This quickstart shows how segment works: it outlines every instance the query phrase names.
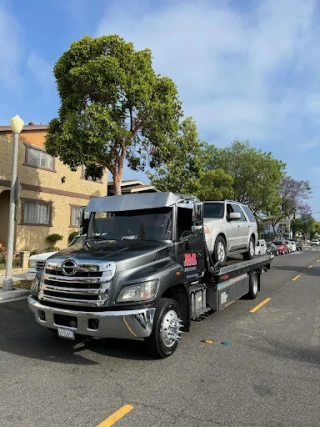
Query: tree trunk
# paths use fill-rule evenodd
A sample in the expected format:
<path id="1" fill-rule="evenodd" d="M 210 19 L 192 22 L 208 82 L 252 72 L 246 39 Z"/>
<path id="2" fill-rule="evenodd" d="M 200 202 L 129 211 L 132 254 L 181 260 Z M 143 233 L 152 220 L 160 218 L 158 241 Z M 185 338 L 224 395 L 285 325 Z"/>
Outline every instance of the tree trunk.
<path id="1" fill-rule="evenodd" d="M 118 171 L 117 170 L 116 175 L 113 175 L 114 192 L 114 196 L 122 195 L 121 194 L 121 187 L 122 177 Z"/>

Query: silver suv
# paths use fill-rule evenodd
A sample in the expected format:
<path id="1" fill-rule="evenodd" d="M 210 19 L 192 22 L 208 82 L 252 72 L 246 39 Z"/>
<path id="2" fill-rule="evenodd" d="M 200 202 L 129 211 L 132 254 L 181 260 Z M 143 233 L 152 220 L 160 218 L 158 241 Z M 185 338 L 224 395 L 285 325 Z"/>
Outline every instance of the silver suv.
<path id="1" fill-rule="evenodd" d="M 248 207 L 240 203 L 229 200 L 223 201 L 212 201 L 204 202 L 204 227 L 207 245 L 213 257 L 214 261 L 222 264 L 226 262 L 227 256 L 236 253 L 243 253 L 245 259 L 249 260 L 253 258 L 255 254 L 255 245 L 258 239 L 257 228 L 257 224 L 254 215 Z"/>

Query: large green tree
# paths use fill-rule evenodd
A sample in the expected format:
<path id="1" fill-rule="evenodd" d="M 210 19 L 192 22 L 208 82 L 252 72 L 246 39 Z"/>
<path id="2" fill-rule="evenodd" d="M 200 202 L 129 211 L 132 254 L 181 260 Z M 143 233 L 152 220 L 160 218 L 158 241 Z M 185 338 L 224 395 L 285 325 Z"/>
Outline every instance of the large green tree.
<path id="1" fill-rule="evenodd" d="M 200 200 L 205 201 L 230 199 L 233 195 L 233 178 L 222 169 L 216 169 L 207 171 L 202 175 L 198 181 L 198 189 L 196 190 L 196 194 Z"/>
<path id="2" fill-rule="evenodd" d="M 206 170 L 222 169 L 233 178 L 233 191 L 232 198 L 240 202 L 247 204 L 253 211 L 256 214 L 267 211 L 270 205 L 274 204 L 279 198 L 279 185 L 284 175 L 285 168 L 285 164 L 274 158 L 270 153 L 255 149 L 251 146 L 249 142 L 241 142 L 236 140 L 229 146 L 225 148 L 213 150 L 212 154 L 206 166 Z"/>
<path id="3" fill-rule="evenodd" d="M 143 170 L 148 163 L 155 168 L 170 157 L 168 146 L 178 131 L 180 118 L 182 114 L 181 105 L 176 86 L 171 79 L 157 75 L 153 69 L 151 51 L 147 49 L 136 51 L 132 43 L 128 43 L 117 35 L 110 35 L 97 38 L 86 36 L 71 45 L 69 49 L 60 58 L 54 67 L 54 71 L 61 103 L 58 117 L 50 121 L 46 144 L 46 148 L 49 154 L 59 156 L 62 161 L 74 170 L 84 163 L 87 175 L 97 178 L 101 177 L 104 169 L 108 169 L 112 175 L 116 194 L 121 194 L 121 183 L 125 159 L 133 170 Z"/>
<path id="4" fill-rule="evenodd" d="M 196 124 L 192 118 L 190 116 L 181 122 L 178 134 L 170 142 L 167 146 L 170 157 L 167 162 L 154 169 L 154 172 L 146 172 L 152 184 L 160 191 L 169 191 L 186 194 L 194 194 L 198 187 L 198 180 L 202 173 L 204 164 L 203 150 L 205 143 L 201 142 L 198 135 Z"/>

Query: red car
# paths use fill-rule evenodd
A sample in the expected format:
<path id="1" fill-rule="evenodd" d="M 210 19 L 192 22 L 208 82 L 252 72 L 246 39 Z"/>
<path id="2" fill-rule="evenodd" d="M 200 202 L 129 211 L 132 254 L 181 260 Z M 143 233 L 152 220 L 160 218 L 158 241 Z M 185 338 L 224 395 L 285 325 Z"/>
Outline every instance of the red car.
<path id="1" fill-rule="evenodd" d="M 289 252 L 288 246 L 282 241 L 274 241 L 273 243 L 276 245 L 279 252 L 279 254 L 284 255 L 284 254 L 288 254 Z"/>

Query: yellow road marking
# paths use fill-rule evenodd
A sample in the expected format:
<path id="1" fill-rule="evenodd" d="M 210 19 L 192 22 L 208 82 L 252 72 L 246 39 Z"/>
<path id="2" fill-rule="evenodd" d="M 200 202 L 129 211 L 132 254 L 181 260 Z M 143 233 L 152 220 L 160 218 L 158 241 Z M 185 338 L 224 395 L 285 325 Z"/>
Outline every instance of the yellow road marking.
<path id="1" fill-rule="evenodd" d="M 267 298 L 264 300 L 259 304 L 251 310 L 249 311 L 252 313 L 254 313 L 267 303 L 271 300 L 271 298 Z"/>
<path id="2" fill-rule="evenodd" d="M 133 406 L 131 405 L 124 405 L 124 406 L 110 416 L 99 424 L 97 427 L 109 427 L 113 425 L 133 409 Z"/>
<path id="3" fill-rule="evenodd" d="M 313 265 L 311 265 L 307 268 L 309 269 L 313 267 Z"/>
<path id="4" fill-rule="evenodd" d="M 292 280 L 293 281 L 298 280 L 296 279 L 300 278 L 300 275 L 295 276 Z"/>

